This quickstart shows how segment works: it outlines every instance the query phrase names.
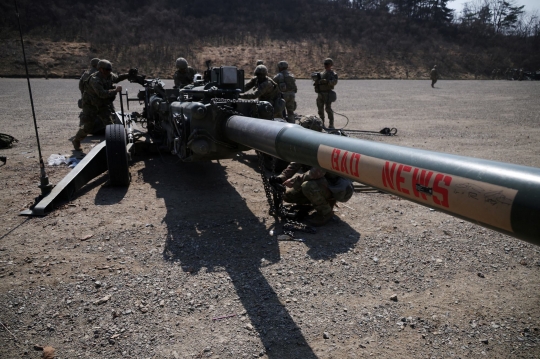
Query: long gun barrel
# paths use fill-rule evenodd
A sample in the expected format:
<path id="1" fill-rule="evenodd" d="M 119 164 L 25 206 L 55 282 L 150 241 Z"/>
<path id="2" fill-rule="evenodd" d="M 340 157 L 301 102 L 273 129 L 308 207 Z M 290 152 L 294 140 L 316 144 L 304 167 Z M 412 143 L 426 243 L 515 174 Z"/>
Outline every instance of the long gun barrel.
<path id="1" fill-rule="evenodd" d="M 331 172 L 420 204 L 540 246 L 540 169 L 492 161 L 404 147 L 314 132 L 296 125 L 232 115 L 225 124 L 225 136 L 230 140 L 285 160 L 323 168 Z"/>

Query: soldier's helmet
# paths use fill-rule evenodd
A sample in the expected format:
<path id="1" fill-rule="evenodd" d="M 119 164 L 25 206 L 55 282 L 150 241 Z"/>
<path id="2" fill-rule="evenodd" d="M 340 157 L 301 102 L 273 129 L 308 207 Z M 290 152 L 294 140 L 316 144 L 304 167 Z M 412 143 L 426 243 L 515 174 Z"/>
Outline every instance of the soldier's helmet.
<path id="1" fill-rule="evenodd" d="M 283 70 L 288 68 L 288 63 L 285 61 L 280 61 L 277 65 L 279 70 Z"/>
<path id="2" fill-rule="evenodd" d="M 112 70 L 112 65 L 110 61 L 102 59 L 98 63 L 97 68 L 100 69 L 102 68 L 106 70 Z"/>
<path id="3" fill-rule="evenodd" d="M 268 72 L 266 66 L 262 65 L 258 65 L 255 70 L 254 73 L 255 76 L 261 75 L 262 76 L 267 76 Z"/>
<path id="4" fill-rule="evenodd" d="M 99 58 L 93 58 L 90 63 L 92 67 L 97 68 L 97 66 L 100 60 Z"/>
<path id="5" fill-rule="evenodd" d="M 187 60 L 181 57 L 176 60 L 176 68 L 180 70 L 189 68 L 188 67 L 188 63 Z"/>
<path id="6" fill-rule="evenodd" d="M 262 60 L 257 60 L 256 65 L 257 66 L 265 64 L 264 63 L 264 61 Z"/>
<path id="7" fill-rule="evenodd" d="M 438 65 L 434 65 L 433 68 L 436 68 L 437 66 Z"/>
<path id="8" fill-rule="evenodd" d="M 306 116 L 302 116 L 302 117 L 299 122 L 300 125 L 305 128 L 319 132 L 322 132 L 323 127 L 323 123 L 321 119 L 315 115 L 310 115 Z"/>
<path id="9" fill-rule="evenodd" d="M 333 64 L 334 64 L 332 59 L 330 58 L 326 58 L 324 61 L 324 65 L 330 64 L 329 65 L 333 66 Z"/>

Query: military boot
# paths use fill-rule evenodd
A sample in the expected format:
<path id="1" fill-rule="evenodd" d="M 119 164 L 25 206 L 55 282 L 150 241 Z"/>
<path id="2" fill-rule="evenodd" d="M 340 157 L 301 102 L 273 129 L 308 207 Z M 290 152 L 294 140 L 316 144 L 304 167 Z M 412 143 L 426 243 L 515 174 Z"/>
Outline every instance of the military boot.
<path id="1" fill-rule="evenodd" d="M 327 223 L 332 219 L 333 215 L 332 207 L 331 206 L 327 204 L 328 205 L 317 206 L 315 215 L 309 220 L 309 224 L 316 227 L 325 225 Z"/>
<path id="2" fill-rule="evenodd" d="M 78 138 L 76 138 L 72 140 L 72 142 L 73 146 L 76 151 L 82 151 L 81 142 Z"/>

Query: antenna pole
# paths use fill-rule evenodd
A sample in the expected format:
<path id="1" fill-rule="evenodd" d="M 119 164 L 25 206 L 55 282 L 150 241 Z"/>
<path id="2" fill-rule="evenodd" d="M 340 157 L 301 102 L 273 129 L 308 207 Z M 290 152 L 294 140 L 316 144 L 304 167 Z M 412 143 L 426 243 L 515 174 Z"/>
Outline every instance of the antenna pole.
<path id="1" fill-rule="evenodd" d="M 41 151 L 37 123 L 35 113 L 33 100 L 31 87 L 25 52 L 24 44 L 21 25 L 19 15 L 17 0 L 15 0 L 15 6 L 19 29 L 24 61 L 29 92 L 34 125 L 36 136 L 39 157 L 40 169 L 40 183 L 39 188 L 41 188 L 41 197 L 47 196 L 51 191 L 53 186 L 49 182 L 48 176 L 46 175 L 44 163 Z"/>

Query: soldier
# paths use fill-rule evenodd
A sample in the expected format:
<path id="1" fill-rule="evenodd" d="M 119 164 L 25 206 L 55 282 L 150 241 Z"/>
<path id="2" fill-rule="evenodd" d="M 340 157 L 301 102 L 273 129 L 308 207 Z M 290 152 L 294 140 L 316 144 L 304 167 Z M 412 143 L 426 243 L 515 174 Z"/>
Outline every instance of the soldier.
<path id="1" fill-rule="evenodd" d="M 112 73 L 112 64 L 107 60 L 99 60 L 97 67 L 98 71 L 91 75 L 83 84 L 84 89 L 82 103 L 82 112 L 80 116 L 82 123 L 72 142 L 75 150 L 81 151 L 81 141 L 93 132 L 96 117 L 100 119 L 104 126 L 114 123 L 111 116 L 114 111 L 113 102 L 117 93 L 122 91 L 122 87 L 112 85 L 128 78 L 128 74 L 117 75 Z"/>
<path id="2" fill-rule="evenodd" d="M 439 77 L 439 75 L 437 69 L 437 65 L 434 65 L 433 68 L 430 73 L 430 77 L 432 81 L 431 86 L 433 89 L 434 87 L 434 85 L 437 81 Z"/>
<path id="3" fill-rule="evenodd" d="M 287 121 L 291 123 L 295 122 L 294 112 L 296 108 L 295 95 L 297 91 L 297 88 L 295 80 L 294 75 L 288 71 L 288 63 L 285 61 L 280 61 L 278 64 L 278 69 L 279 73 L 273 78 L 273 81 L 278 84 L 278 87 L 281 92 L 283 97 L 285 101 L 285 105 L 287 114 Z"/>
<path id="4" fill-rule="evenodd" d="M 351 181 L 327 172 L 323 169 L 315 166 L 311 167 L 295 162 L 291 162 L 285 170 L 278 176 L 272 176 L 269 183 L 276 184 L 283 184 L 286 188 L 283 198 L 284 201 L 301 205 L 310 205 L 316 210 L 315 214 L 309 221 L 310 225 L 321 226 L 329 222 L 333 216 L 333 208 L 338 200 L 345 202 L 352 196 L 354 189 Z M 312 115 L 301 118 L 300 123 L 302 127 L 316 131 L 321 132 L 323 128 L 323 122 L 317 116 Z"/>
<path id="5" fill-rule="evenodd" d="M 256 91 L 249 94 L 244 93 L 240 95 L 240 98 L 247 99 L 259 99 L 259 101 L 267 101 L 274 107 L 274 118 L 283 118 L 282 113 L 285 107 L 285 102 L 282 97 L 277 84 L 272 79 L 267 76 L 268 72 L 266 66 L 262 65 L 258 65 L 254 71 Z"/>
<path id="6" fill-rule="evenodd" d="M 257 80 L 257 76 L 253 77 L 245 84 L 244 90 L 245 92 L 250 90 L 251 89 L 256 86 Z M 256 66 L 263 65 L 264 65 L 264 61 L 262 60 L 257 60 L 256 62 Z"/>
<path id="7" fill-rule="evenodd" d="M 409 77 L 409 72 L 408 68 L 405 69 L 406 79 L 410 78 Z"/>
<path id="8" fill-rule="evenodd" d="M 81 94 L 81 100 L 83 95 L 84 89 L 83 84 L 84 86 L 84 81 L 88 79 L 93 73 L 98 72 L 97 66 L 100 60 L 99 58 L 93 58 L 90 63 L 91 67 L 83 73 L 81 77 L 80 76 L 79 87 Z M 82 100 L 79 107 L 80 108 L 82 108 Z"/>
<path id="9" fill-rule="evenodd" d="M 174 74 L 174 88 L 182 88 L 194 82 L 194 77 L 196 73 L 192 67 L 188 66 L 188 61 L 181 57 L 176 60 L 176 66 L 177 70 Z"/>
<path id="10" fill-rule="evenodd" d="M 332 58 L 326 58 L 324 62 L 325 71 L 320 73 L 316 73 L 312 75 L 314 82 L 315 92 L 318 94 L 316 102 L 319 116 L 322 120 L 324 126 L 324 114 L 325 110 L 328 115 L 329 123 L 329 128 L 334 128 L 334 115 L 330 104 L 335 101 L 335 93 L 333 90 L 338 81 L 338 74 L 332 70 L 333 62 Z"/>

